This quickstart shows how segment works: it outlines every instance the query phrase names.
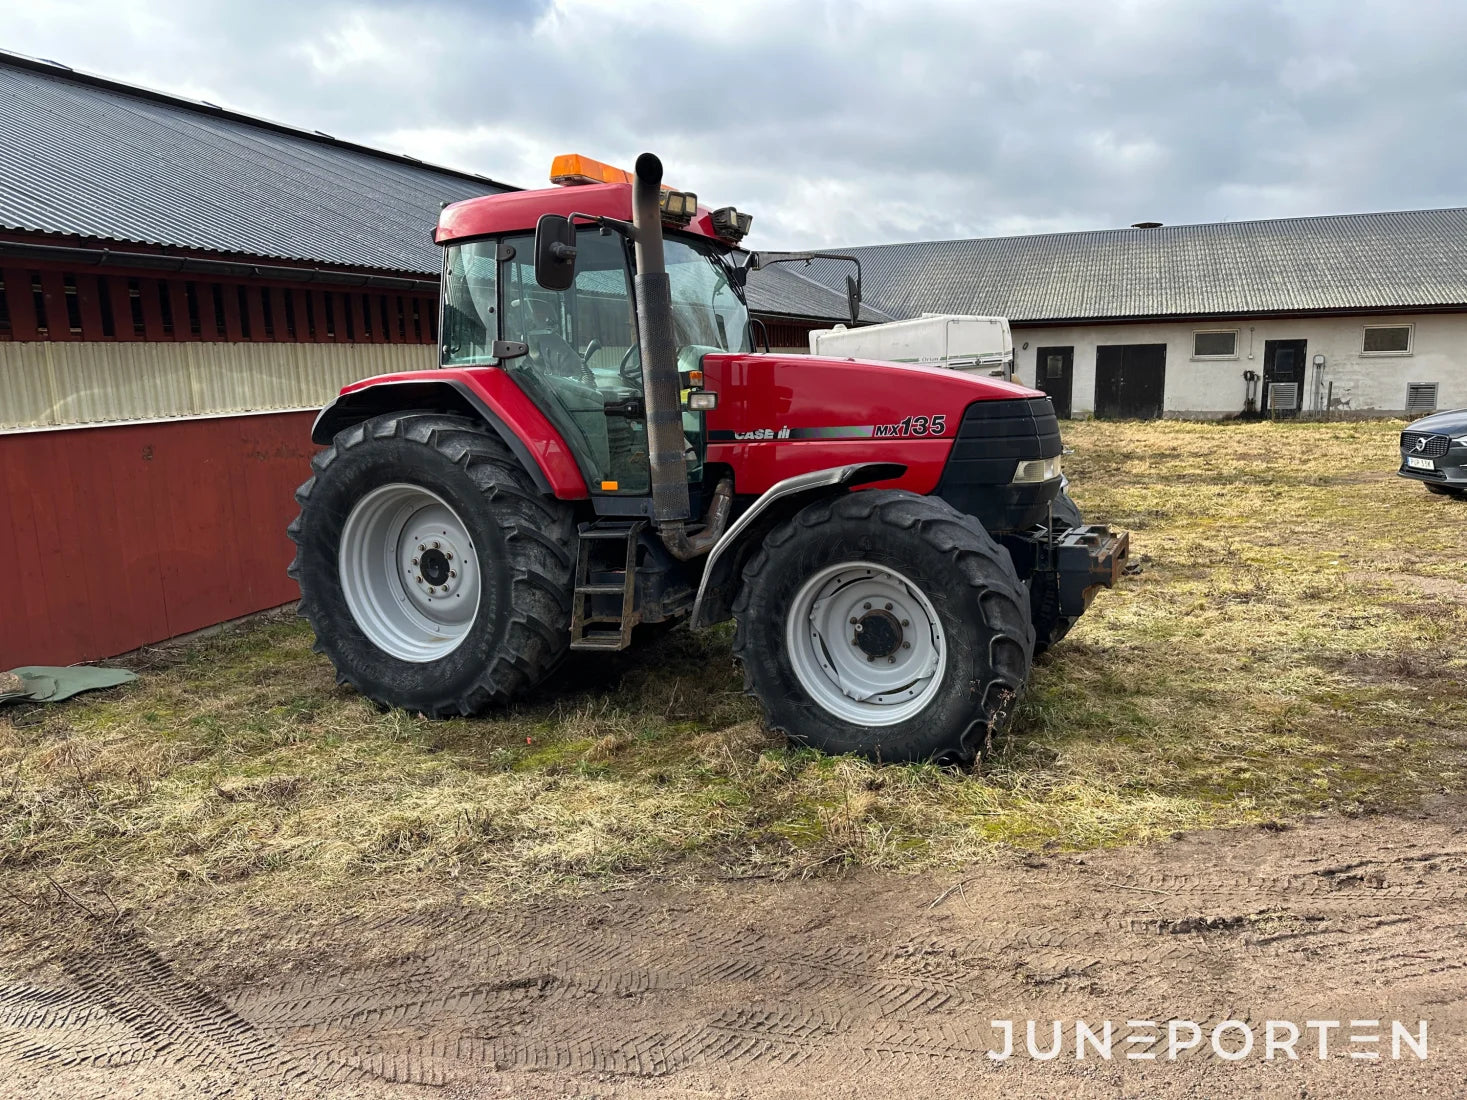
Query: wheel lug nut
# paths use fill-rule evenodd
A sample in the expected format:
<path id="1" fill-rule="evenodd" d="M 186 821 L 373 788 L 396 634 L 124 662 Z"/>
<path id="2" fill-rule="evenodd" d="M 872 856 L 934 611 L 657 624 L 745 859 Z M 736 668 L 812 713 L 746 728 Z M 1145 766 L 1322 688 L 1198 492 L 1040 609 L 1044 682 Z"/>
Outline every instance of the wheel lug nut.
<path id="1" fill-rule="evenodd" d="M 868 663 L 870 662 L 874 662 L 876 656 L 872 655 L 868 655 Z"/>
<path id="2" fill-rule="evenodd" d="M 895 662 L 895 658 L 893 657 L 889 657 L 888 659 L 888 663 L 890 664 L 894 664 Z"/>
<path id="3" fill-rule="evenodd" d="M 449 570 L 449 578 L 456 578 L 457 574 L 455 570 Z"/>
<path id="4" fill-rule="evenodd" d="M 902 646 L 903 649 L 911 649 L 911 643 L 903 641 Z"/>
<path id="5" fill-rule="evenodd" d="M 433 548 L 436 550 L 440 548 L 440 543 L 435 540 L 432 544 Z"/>
<path id="6" fill-rule="evenodd" d="M 850 617 L 850 624 L 854 625 L 858 623 L 858 619 L 855 617 Z"/>
<path id="7" fill-rule="evenodd" d="M 893 609 L 893 604 L 890 602 L 886 602 L 884 606 L 885 606 L 885 610 L 889 611 Z"/>
<path id="8" fill-rule="evenodd" d="M 906 627 L 910 625 L 909 620 L 905 619 L 901 619 L 901 626 Z"/>
<path id="9" fill-rule="evenodd" d="M 859 634 L 863 632 L 863 626 L 858 623 L 855 627 L 855 633 Z"/>
<path id="10" fill-rule="evenodd" d="M 454 556 L 452 552 L 448 552 L 445 554 L 446 560 L 452 561 Z"/>
<path id="11" fill-rule="evenodd" d="M 421 552 L 426 550 L 426 544 L 419 544 L 417 549 Z"/>
<path id="12" fill-rule="evenodd" d="M 419 559 L 415 557 L 411 559 L 411 564 L 416 567 L 419 563 Z"/>
<path id="13" fill-rule="evenodd" d="M 420 575 L 415 577 L 415 583 L 422 584 L 423 580 Z"/>
<path id="14" fill-rule="evenodd" d="M 870 602 L 863 603 L 863 609 L 870 610 L 872 606 Z"/>

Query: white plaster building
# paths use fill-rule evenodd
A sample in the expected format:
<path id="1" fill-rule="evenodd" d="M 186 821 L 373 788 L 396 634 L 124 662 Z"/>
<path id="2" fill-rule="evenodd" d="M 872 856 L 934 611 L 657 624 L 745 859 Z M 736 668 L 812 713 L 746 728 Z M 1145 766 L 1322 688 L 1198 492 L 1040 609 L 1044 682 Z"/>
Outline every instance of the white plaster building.
<path id="1" fill-rule="evenodd" d="M 1337 415 L 1386 415 L 1467 406 L 1467 208 L 1068 233 L 838 249 L 863 260 L 866 302 L 893 318 L 928 312 L 1001 315 L 1011 318 L 1018 378 L 1050 392 L 1061 415 L 1115 417 L 1226 417 L 1252 410 L 1271 416 L 1329 409 Z M 820 260 L 802 271 L 831 288 L 841 285 L 850 265 Z"/>

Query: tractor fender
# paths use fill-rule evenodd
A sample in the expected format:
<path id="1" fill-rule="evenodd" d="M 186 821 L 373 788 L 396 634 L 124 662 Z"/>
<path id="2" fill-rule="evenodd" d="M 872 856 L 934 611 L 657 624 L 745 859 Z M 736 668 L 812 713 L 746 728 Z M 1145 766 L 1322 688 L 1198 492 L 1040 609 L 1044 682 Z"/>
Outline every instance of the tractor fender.
<path id="1" fill-rule="evenodd" d="M 328 445 L 341 430 L 384 413 L 418 409 L 458 413 L 480 421 L 492 428 L 523 466 L 540 492 L 565 500 L 587 499 L 589 493 L 583 476 L 561 434 L 503 371 L 463 371 L 433 370 L 432 377 L 414 376 L 364 380 L 347 387 L 318 414 L 310 435 L 315 444 Z"/>
<path id="2" fill-rule="evenodd" d="M 771 529 L 819 498 L 847 491 L 858 486 L 899 477 L 907 470 L 901 463 L 867 462 L 816 470 L 781 480 L 764 492 L 727 530 L 709 552 L 689 622 L 693 628 L 706 627 L 729 617 L 741 578 L 742 565 Z"/>

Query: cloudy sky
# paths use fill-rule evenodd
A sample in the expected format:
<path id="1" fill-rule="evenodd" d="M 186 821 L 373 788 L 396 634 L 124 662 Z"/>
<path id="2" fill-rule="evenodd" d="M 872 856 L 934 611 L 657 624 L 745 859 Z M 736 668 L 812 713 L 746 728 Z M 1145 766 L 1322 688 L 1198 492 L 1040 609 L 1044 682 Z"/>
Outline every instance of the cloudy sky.
<path id="1" fill-rule="evenodd" d="M 542 186 L 552 154 L 574 150 L 627 166 L 645 148 L 661 154 L 671 183 L 755 214 L 754 247 L 806 247 L 1123 226 L 1142 219 L 1176 223 L 1467 204 L 1467 7 L 1460 3 L 1055 0 L 1000 2 L 541 0 L 445 3 L 151 0 L 31 0 L 11 8 L 0 30 L 0 46 L 524 185 Z"/>

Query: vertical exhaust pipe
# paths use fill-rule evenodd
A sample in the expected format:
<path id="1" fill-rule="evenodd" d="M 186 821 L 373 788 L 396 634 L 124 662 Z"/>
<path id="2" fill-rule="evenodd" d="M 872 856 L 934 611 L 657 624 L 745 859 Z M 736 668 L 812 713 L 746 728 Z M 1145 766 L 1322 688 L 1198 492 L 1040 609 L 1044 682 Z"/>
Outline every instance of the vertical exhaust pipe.
<path id="1" fill-rule="evenodd" d="M 661 205 L 662 162 L 653 154 L 644 153 L 636 159 L 632 196 L 638 330 L 642 365 L 654 523 L 661 533 L 665 527 L 679 529 L 691 517 L 679 391 L 676 338 L 674 333 L 669 278 L 665 269 Z"/>
<path id="2" fill-rule="evenodd" d="M 733 500 L 733 480 L 724 477 L 715 488 L 701 527 L 690 535 L 686 524 L 691 517 L 677 358 L 677 345 L 663 243 L 661 200 L 662 164 L 654 154 L 644 153 L 636 160 L 632 193 L 638 333 L 641 352 L 654 525 L 662 542 L 673 556 L 683 562 L 707 553 L 725 532 Z"/>

